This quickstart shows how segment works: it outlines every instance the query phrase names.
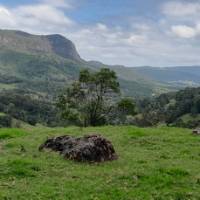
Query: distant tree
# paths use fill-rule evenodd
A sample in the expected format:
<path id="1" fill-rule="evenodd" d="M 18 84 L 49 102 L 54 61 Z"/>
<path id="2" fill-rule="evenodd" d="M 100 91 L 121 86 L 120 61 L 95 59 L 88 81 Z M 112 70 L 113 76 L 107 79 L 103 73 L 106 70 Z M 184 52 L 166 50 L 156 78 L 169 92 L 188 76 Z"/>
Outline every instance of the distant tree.
<path id="1" fill-rule="evenodd" d="M 128 98 L 122 98 L 117 104 L 117 119 L 120 121 L 117 123 L 122 124 L 134 124 L 134 117 L 132 116 L 136 115 L 137 111 L 136 113 L 136 106 L 134 101 L 132 100 L 134 99 Z"/>
<path id="2" fill-rule="evenodd" d="M 107 68 L 103 68 L 98 72 L 91 72 L 87 69 L 80 72 L 79 80 L 74 82 L 67 90 L 64 94 L 60 96 L 57 105 L 61 109 L 62 113 L 62 117 L 77 125 L 86 126 L 95 126 L 105 124 L 109 115 L 113 108 L 113 100 L 116 95 L 120 92 L 119 88 L 119 84 L 115 72 Z"/>
<path id="3" fill-rule="evenodd" d="M 127 116 L 128 115 L 132 115 L 132 116 L 136 114 L 136 107 L 134 102 L 133 99 L 129 98 L 125 98 L 121 99 L 118 103 L 118 108 L 120 112 L 121 114 L 122 112 L 122 114 Z"/>

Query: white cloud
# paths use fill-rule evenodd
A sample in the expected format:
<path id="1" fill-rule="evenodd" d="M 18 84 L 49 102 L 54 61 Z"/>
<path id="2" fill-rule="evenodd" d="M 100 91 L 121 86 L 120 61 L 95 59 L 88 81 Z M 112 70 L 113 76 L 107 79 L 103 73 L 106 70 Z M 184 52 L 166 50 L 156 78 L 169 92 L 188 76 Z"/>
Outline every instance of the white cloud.
<path id="1" fill-rule="evenodd" d="M 178 0 L 176 1 L 171 1 L 167 2 L 162 5 L 162 11 L 165 15 L 164 19 L 163 20 L 165 23 L 165 29 L 168 25 L 170 30 L 170 31 L 179 38 L 188 39 L 194 38 L 198 36 L 200 32 L 199 28 L 200 20 L 200 1 L 198 0 L 194 1 Z"/>
<path id="2" fill-rule="evenodd" d="M 0 6 L 0 23 L 1 27 L 11 26 L 15 26 L 15 21 L 13 16 L 11 12 L 6 8 L 2 6 Z"/>
<path id="3" fill-rule="evenodd" d="M 99 23 L 97 25 L 97 29 L 99 29 L 101 31 L 107 31 L 107 26 L 105 24 Z"/>
<path id="4" fill-rule="evenodd" d="M 108 64 L 118 64 L 130 66 L 151 65 L 158 66 L 181 65 L 196 64 L 200 63 L 200 59 L 198 55 L 200 50 L 199 46 L 196 47 L 192 44 L 188 44 L 185 40 L 181 41 L 176 41 L 176 38 L 170 37 L 159 32 L 159 30 L 153 29 L 151 31 L 146 29 L 137 30 L 136 33 L 134 28 L 130 30 L 119 29 L 114 27 L 107 27 L 106 31 L 104 30 L 100 31 L 97 25 L 95 26 L 88 27 L 72 33 L 68 33 L 67 36 L 75 42 L 82 57 L 88 60 L 98 60 Z"/>
<path id="5" fill-rule="evenodd" d="M 197 30 L 194 28 L 184 25 L 179 25 L 175 26 L 172 26 L 171 30 L 173 30 L 171 31 L 179 37 L 184 38 L 192 38 L 196 36 L 197 34 Z"/>
<path id="6" fill-rule="evenodd" d="M 76 24 L 75 23 L 75 22 L 66 16 L 64 11 L 57 5 L 50 4 L 46 4 L 43 2 L 37 4 L 20 6 L 13 8 L 8 8 L 1 6 L 0 7 L 0 27 L 2 28 L 13 29 L 18 29 L 26 31 L 28 31 L 36 33 L 48 33 L 55 32 L 58 30 L 63 30 Z M 64 3 L 63 6 L 65 6 Z"/>
<path id="7" fill-rule="evenodd" d="M 172 1 L 165 3 L 162 8 L 163 13 L 169 16 L 177 17 L 190 16 L 192 15 L 193 16 L 200 13 L 200 4 L 199 2 L 195 2 L 179 1 Z"/>
<path id="8" fill-rule="evenodd" d="M 23 6 L 17 7 L 17 8 L 13 10 L 13 12 L 17 18 L 21 20 L 20 22 L 24 20 L 26 21 L 30 20 L 32 21 L 33 19 L 37 21 L 39 23 L 37 24 L 44 23 L 49 24 L 62 25 L 66 25 L 68 26 L 73 24 L 72 20 L 65 16 L 64 12 L 63 12 L 57 8 L 50 5 L 42 4 L 37 4 L 39 5 Z"/>
<path id="9" fill-rule="evenodd" d="M 119 25 L 116 22 L 116 26 L 110 26 L 104 22 L 93 24 L 79 24 L 68 17 L 67 14 L 68 9 L 72 8 L 71 0 L 41 0 L 36 4 L 32 4 L 19 6 L 12 8 L 0 6 L 0 27 L 2 28 L 23 30 L 31 33 L 44 34 L 58 33 L 63 35 L 70 39 L 75 43 L 80 54 L 85 60 L 98 60 L 108 64 L 122 64 L 130 66 L 145 65 L 152 65 L 156 66 L 197 64 L 200 63 L 200 56 L 199 58 L 200 47 L 197 37 L 200 33 L 200 18 L 195 16 L 190 18 L 192 24 L 185 23 L 185 15 L 192 15 L 191 9 L 196 13 L 196 8 L 190 5 L 189 8 L 182 7 L 176 2 L 176 9 L 170 9 L 170 5 L 172 6 L 172 2 L 167 7 L 165 3 L 162 10 L 165 14 L 157 23 L 150 20 L 141 20 L 133 19 L 130 23 L 128 28 Z M 173 38 L 172 33 L 177 36 Z M 179 12 L 182 8 L 182 14 Z M 169 30 L 170 34 L 166 34 Z"/>
<path id="10" fill-rule="evenodd" d="M 142 35 L 135 34 L 131 34 L 130 37 L 129 36 L 126 40 L 128 44 L 132 45 L 137 44 L 141 44 L 145 43 L 146 39 L 147 39 L 146 36 Z"/>

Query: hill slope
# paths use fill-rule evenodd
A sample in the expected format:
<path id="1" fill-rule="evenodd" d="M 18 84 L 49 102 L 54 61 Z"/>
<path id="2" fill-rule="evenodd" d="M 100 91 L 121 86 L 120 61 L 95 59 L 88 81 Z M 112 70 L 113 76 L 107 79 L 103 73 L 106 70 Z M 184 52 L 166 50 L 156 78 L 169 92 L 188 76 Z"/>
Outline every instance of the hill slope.
<path id="1" fill-rule="evenodd" d="M 166 83 L 176 87 L 195 86 L 200 86 L 200 66 L 183 66 L 181 67 L 166 67 L 162 68 L 148 67 L 144 67 L 132 68 L 133 71 L 147 77 L 153 79 L 151 80 L 157 81 L 162 83 Z"/>
<path id="2" fill-rule="evenodd" d="M 0 89 L 11 89 L 20 88 L 30 90 L 34 92 L 38 92 L 44 95 L 49 95 L 51 96 L 58 93 L 63 87 L 71 83 L 78 75 L 80 70 L 84 68 L 89 68 L 92 70 L 97 70 L 98 68 L 94 63 L 83 61 L 76 50 L 75 46 L 72 42 L 60 35 L 49 35 L 43 36 L 37 35 L 33 35 L 19 31 L 0 30 Z M 161 86 L 154 81 L 144 78 L 135 72 L 130 71 L 125 74 L 124 75 L 123 70 L 102 64 L 98 67 L 109 67 L 116 71 L 119 78 L 124 95 L 133 96 L 149 96 L 160 91 L 156 89 Z M 162 90 L 166 90 L 165 86 Z M 128 77 L 125 75 L 128 74 Z"/>
<path id="3" fill-rule="evenodd" d="M 164 94 L 162 94 L 158 97 L 151 99 L 145 99 L 141 101 L 140 101 L 138 105 L 142 114 L 136 121 L 140 125 L 154 126 L 155 125 L 159 123 L 165 123 L 169 125 L 176 126 L 191 128 L 199 127 L 200 125 L 200 88 L 196 87 L 198 88 L 187 88 L 183 90 L 181 90 L 177 92 L 172 92 Z"/>
<path id="4" fill-rule="evenodd" d="M 79 71 L 84 68 L 89 68 L 92 70 L 97 70 L 101 67 L 108 67 L 117 72 L 123 95 L 137 97 L 151 96 L 174 90 L 178 88 L 187 86 L 194 82 L 196 87 L 199 83 L 200 71 L 193 73 L 188 69 L 187 70 L 180 68 L 167 68 L 163 69 L 155 68 L 129 68 L 121 66 L 108 66 L 101 63 L 92 61 L 88 62 L 83 60 L 78 53 L 75 46 L 71 41 L 60 35 L 55 34 L 53 35 L 33 35 L 20 31 L 0 30 L 0 90 L 5 89 L 13 89 L 20 88 L 39 93 L 45 96 L 50 96 L 57 95 L 61 89 L 69 84 L 78 77 Z"/>

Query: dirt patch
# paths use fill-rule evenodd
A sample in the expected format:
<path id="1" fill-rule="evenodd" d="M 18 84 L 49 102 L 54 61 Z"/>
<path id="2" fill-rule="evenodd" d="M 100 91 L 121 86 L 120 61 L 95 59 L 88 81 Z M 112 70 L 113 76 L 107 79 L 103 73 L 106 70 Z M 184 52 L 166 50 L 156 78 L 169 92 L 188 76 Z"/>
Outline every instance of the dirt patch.
<path id="1" fill-rule="evenodd" d="M 111 142 L 100 135 L 91 135 L 80 137 L 74 137 L 66 135 L 64 136 L 56 137 L 49 139 L 43 144 L 39 147 L 40 151 L 44 149 L 44 148 L 53 150 L 54 151 L 60 152 L 60 154 L 64 156 L 64 158 L 81 162 L 100 162 L 116 160 L 118 157 Z"/>

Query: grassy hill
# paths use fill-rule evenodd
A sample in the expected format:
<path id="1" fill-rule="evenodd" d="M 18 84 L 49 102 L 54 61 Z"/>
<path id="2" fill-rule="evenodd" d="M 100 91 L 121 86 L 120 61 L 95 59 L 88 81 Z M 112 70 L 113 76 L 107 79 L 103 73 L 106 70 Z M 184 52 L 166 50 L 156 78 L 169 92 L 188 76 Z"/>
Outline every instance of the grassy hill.
<path id="1" fill-rule="evenodd" d="M 97 68 L 93 66 L 89 65 L 85 62 L 80 63 L 72 60 L 62 58 L 55 55 L 37 55 L 18 52 L 10 50 L 0 49 L 0 90 L 5 89 L 26 89 L 30 91 L 39 93 L 45 95 L 54 95 L 59 93 L 63 88 L 67 86 L 73 81 L 78 78 L 79 73 L 81 69 L 88 68 L 92 70 L 97 70 Z M 125 78 L 125 76 L 120 75 L 119 71 L 115 70 L 119 77 L 119 81 L 122 89 L 122 94 L 130 96 L 151 96 L 155 91 L 156 87 L 154 83 L 139 79 L 134 77 L 132 73 L 133 80 Z M 101 67 L 109 67 L 102 64 Z"/>
<path id="2" fill-rule="evenodd" d="M 164 84 L 168 84 L 172 86 L 181 88 L 189 86 L 192 87 L 200 86 L 200 66 L 184 66 L 180 67 L 166 67 L 162 68 L 150 67 L 142 67 L 132 68 L 133 71 L 149 78 L 155 81 L 157 81 Z"/>
<path id="3" fill-rule="evenodd" d="M 47 200 L 51 199 L 62 200 L 67 200 L 71 199 L 76 200 L 114 200 L 118 199 L 131 200 L 148 200 L 152 199 L 163 200 L 186 200 L 191 199 L 195 200 L 200 199 L 200 181 L 199 164 L 200 166 L 199 151 L 200 137 L 191 135 L 191 130 L 165 127 L 144 129 L 133 127 L 107 127 L 82 129 L 74 127 L 50 129 L 52 128 L 38 127 L 33 128 L 28 126 L 23 129 L 0 129 L 0 199 L 24 200 L 29 199 L 35 200 L 38 199 Z M 56 153 L 50 152 L 39 152 L 37 147 L 49 137 L 66 134 L 75 135 L 81 135 L 96 132 L 100 133 L 112 141 L 119 156 L 118 160 L 101 164 L 90 164 L 78 163 L 64 159 Z"/>
<path id="4" fill-rule="evenodd" d="M 7 88 L 18 88 L 30 90 L 41 93 L 50 94 L 54 94 L 56 91 L 61 89 L 75 79 L 79 72 L 81 67 L 73 61 L 65 59 L 51 55 L 40 55 L 27 54 L 4 49 L 0 51 L 0 89 Z"/>
<path id="5" fill-rule="evenodd" d="M 52 55 L 46 54 L 38 55 L 27 53 L 18 52 L 4 48 L 0 50 L 0 89 L 26 89 L 31 91 L 40 93 L 45 95 L 48 94 L 52 95 L 56 94 L 65 87 L 78 77 L 78 75 L 81 69 L 88 68 L 92 70 L 98 70 L 95 66 L 91 65 L 86 62 L 79 62 L 61 57 L 56 55 Z M 150 96 L 154 93 L 157 93 L 156 88 L 162 88 L 154 82 L 139 78 L 140 76 L 133 73 L 128 77 L 117 69 L 112 68 L 114 69 L 118 75 L 122 90 L 124 95 L 133 96 Z M 110 67 L 102 64 L 101 67 Z M 163 88 L 167 88 L 163 86 Z"/>

